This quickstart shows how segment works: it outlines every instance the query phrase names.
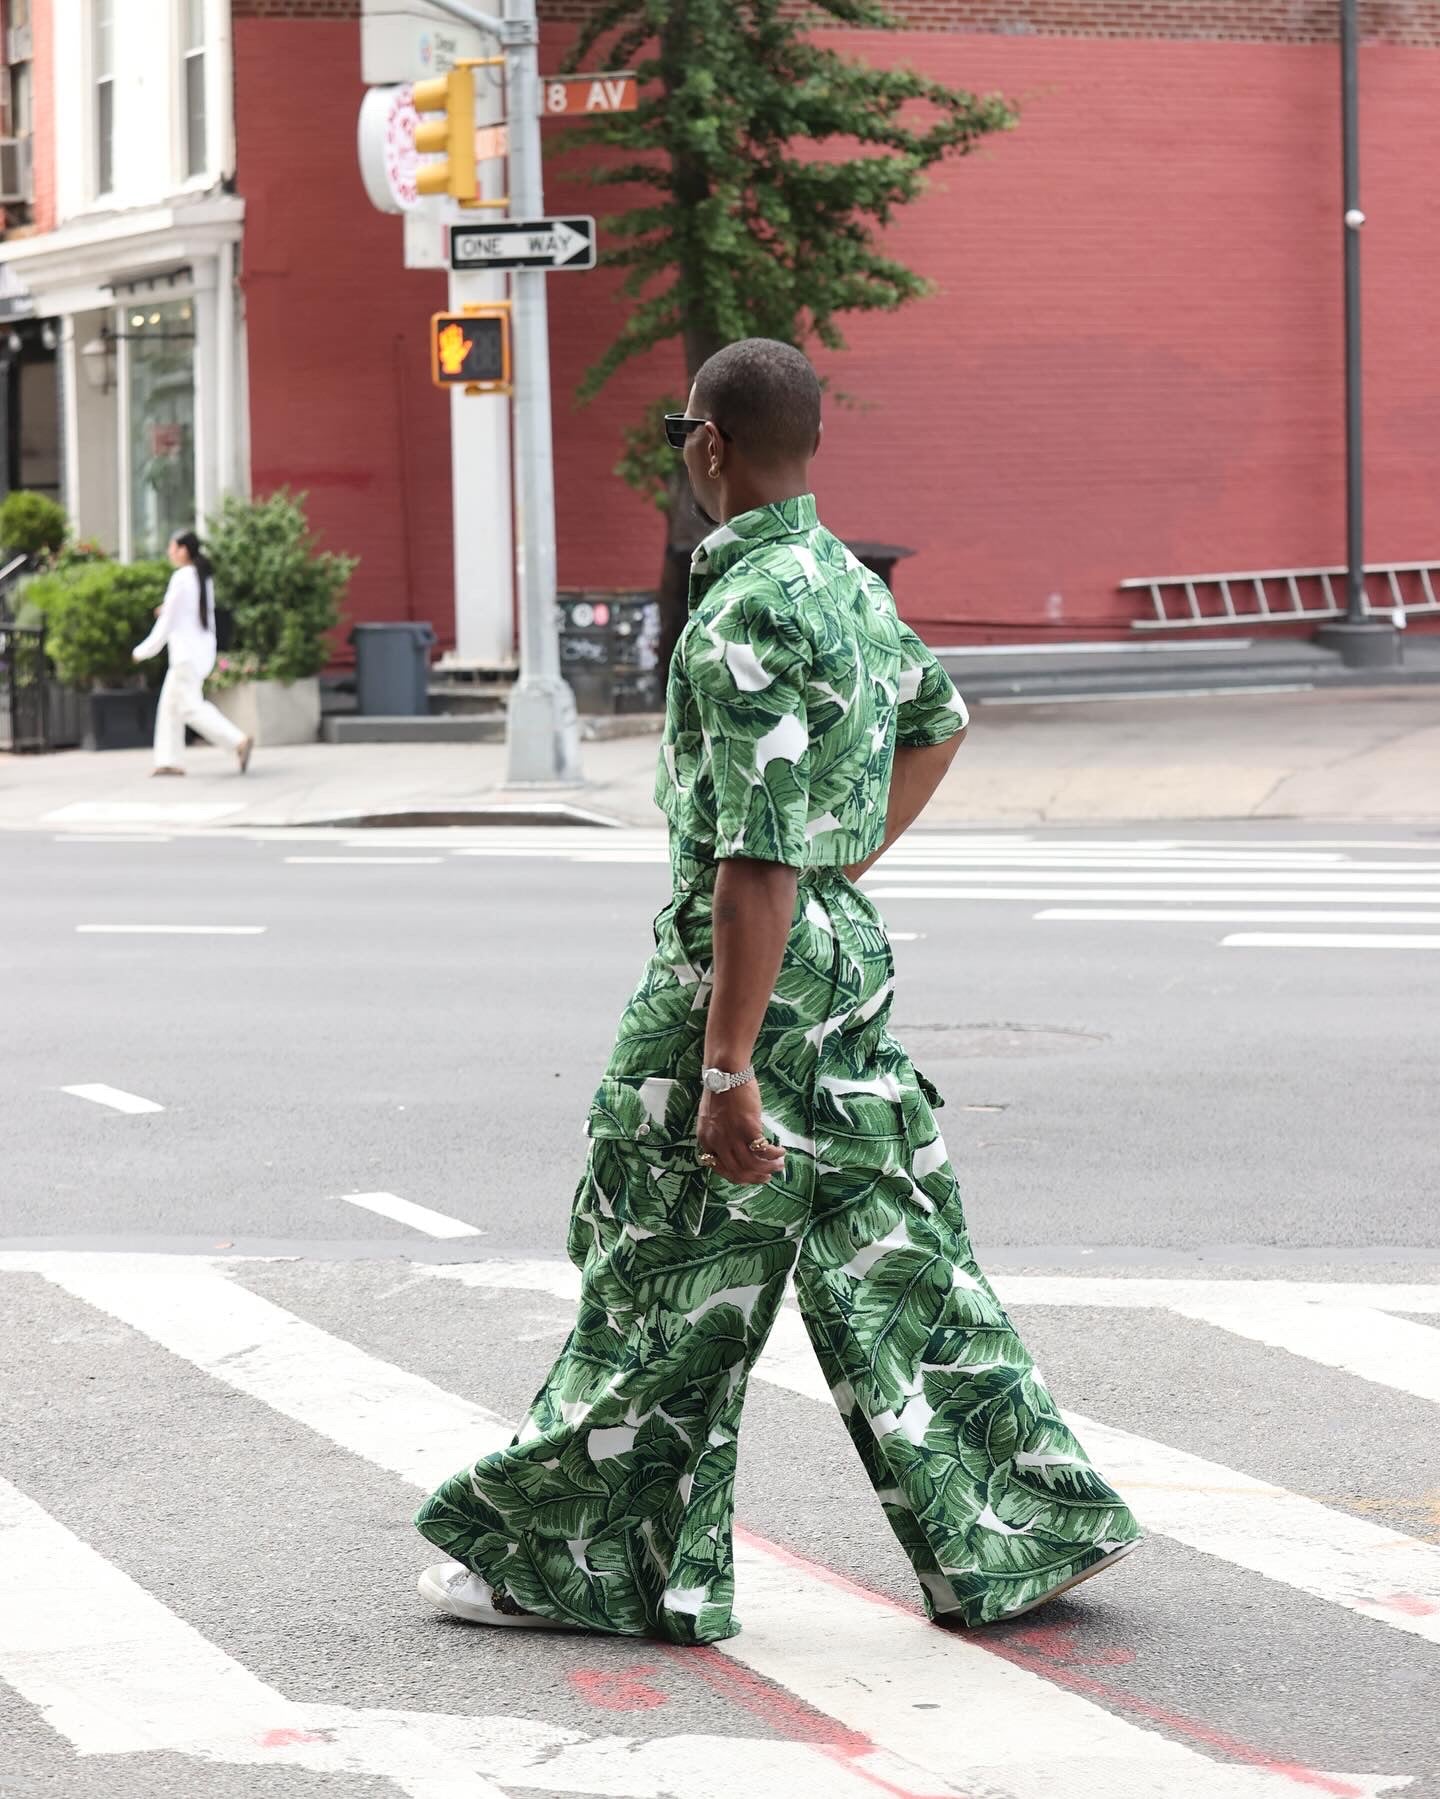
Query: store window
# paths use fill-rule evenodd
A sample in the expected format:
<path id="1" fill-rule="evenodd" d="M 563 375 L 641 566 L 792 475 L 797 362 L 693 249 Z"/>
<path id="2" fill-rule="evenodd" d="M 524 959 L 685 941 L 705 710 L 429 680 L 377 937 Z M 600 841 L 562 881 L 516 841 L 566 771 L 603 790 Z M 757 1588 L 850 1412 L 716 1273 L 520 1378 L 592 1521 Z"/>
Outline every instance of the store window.
<path id="1" fill-rule="evenodd" d="M 96 153 L 95 174 L 97 195 L 108 195 L 114 188 L 115 107 L 114 0 L 93 0 L 92 23 L 92 56 L 95 88 L 94 119 Z"/>
<path id="2" fill-rule="evenodd" d="M 182 75 L 185 130 L 185 172 L 187 177 L 202 176 L 208 169 L 208 155 L 205 83 L 205 61 L 204 0 L 182 0 L 183 20 Z"/>
<path id="3" fill-rule="evenodd" d="M 194 332 L 193 309 L 189 301 L 158 303 L 135 301 L 121 315 L 128 353 L 131 545 L 133 556 L 160 555 L 173 534 L 193 524 L 195 507 L 195 459 Z"/>

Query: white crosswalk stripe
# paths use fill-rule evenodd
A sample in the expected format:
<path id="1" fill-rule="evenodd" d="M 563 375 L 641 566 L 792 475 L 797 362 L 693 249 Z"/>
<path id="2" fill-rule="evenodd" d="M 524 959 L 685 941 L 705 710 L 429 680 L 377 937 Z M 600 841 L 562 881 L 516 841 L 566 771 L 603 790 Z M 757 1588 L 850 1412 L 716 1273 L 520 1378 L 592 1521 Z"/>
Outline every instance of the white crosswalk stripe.
<path id="1" fill-rule="evenodd" d="M 1139 1723 L 1100 1698 L 988 1651 L 983 1639 L 934 1629 L 915 1612 L 742 1530 L 736 1552 L 746 1628 L 721 1657 L 831 1722 L 830 1737 L 598 1736 L 509 1717 L 387 1711 L 293 1700 L 258 1678 L 28 1497 L 5 1466 L 0 1477 L 0 1675 L 83 1755 L 165 1749 L 209 1761 L 383 1777 L 412 1799 L 485 1799 L 511 1791 L 678 1795 L 749 1793 L 760 1799 L 883 1791 L 911 1799 L 1260 1799 L 1306 1791 L 1359 1799 L 1410 1785 L 1408 1774 L 1336 1774 L 1255 1757 L 1247 1766 L 1154 1713 Z M 275 1264 L 168 1255 L 17 1250 L 0 1254 L 0 1279 L 33 1276 L 166 1351 L 188 1368 L 422 1490 L 509 1437 L 511 1423 L 487 1408 L 329 1332 L 246 1286 L 247 1275 Z M 1440 1547 L 1212 1461 L 1091 1419 L 1072 1422 L 1152 1529 L 1275 1591 L 1296 1591 L 1377 1628 L 1440 1645 Z M 1018 1276 L 997 1282 L 1004 1303 L 1165 1312 L 1422 1401 L 1440 1402 L 1440 1328 L 1440 1285 Z M 502 1297 L 542 1294 L 569 1305 L 577 1276 L 560 1261 L 411 1263 L 401 1290 L 418 1298 L 443 1281 Z M 811 1402 L 829 1399 L 797 1314 L 786 1308 L 757 1373 L 761 1380 Z M 956 1693 L 964 1693 L 964 1729 L 957 1731 Z"/>
<path id="2" fill-rule="evenodd" d="M 864 879 L 865 888 L 893 921 L 908 922 L 912 907 L 1037 904 L 1031 916 L 1044 925 L 1251 924 L 1379 926 L 1389 935 L 1386 947 L 1421 950 L 1432 940 L 1408 927 L 1440 924 L 1440 845 L 1420 839 L 1273 839 L 1269 841 L 1121 836 L 1085 838 L 1023 832 L 959 832 L 919 829 L 909 834 Z M 662 866 L 668 861 L 664 833 L 656 829 L 507 828 L 488 831 L 406 833 L 386 851 L 446 852 L 445 859 L 509 861 L 543 859 L 595 865 Z M 1259 948 L 1299 946 L 1348 952 L 1367 948 L 1366 932 L 1315 932 L 1303 938 L 1300 933 L 1206 935 L 1203 940 Z M 347 853 L 374 847 L 373 838 L 341 840 Z"/>

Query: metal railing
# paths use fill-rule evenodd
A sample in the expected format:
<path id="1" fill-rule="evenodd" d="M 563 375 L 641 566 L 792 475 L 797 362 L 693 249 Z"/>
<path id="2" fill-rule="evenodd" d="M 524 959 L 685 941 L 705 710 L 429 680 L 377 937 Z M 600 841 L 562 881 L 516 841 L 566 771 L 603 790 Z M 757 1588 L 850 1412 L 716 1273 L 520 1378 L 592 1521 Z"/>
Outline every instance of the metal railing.
<path id="1" fill-rule="evenodd" d="M 1130 579 L 1120 583 L 1120 591 L 1148 593 L 1154 615 L 1131 620 L 1132 631 L 1179 631 L 1327 621 L 1345 616 L 1345 568 L 1331 567 L 1223 574 Z M 1365 611 L 1371 615 L 1400 614 L 1406 619 L 1440 615 L 1440 560 L 1377 564 L 1366 566 Z M 1376 601 L 1369 588 L 1374 579 L 1383 582 L 1386 598 Z"/>
<path id="2" fill-rule="evenodd" d="M 24 628 L 0 618 L 0 748 L 12 751 L 41 751 L 50 747 L 49 708 L 51 682 L 46 654 L 44 628 Z"/>

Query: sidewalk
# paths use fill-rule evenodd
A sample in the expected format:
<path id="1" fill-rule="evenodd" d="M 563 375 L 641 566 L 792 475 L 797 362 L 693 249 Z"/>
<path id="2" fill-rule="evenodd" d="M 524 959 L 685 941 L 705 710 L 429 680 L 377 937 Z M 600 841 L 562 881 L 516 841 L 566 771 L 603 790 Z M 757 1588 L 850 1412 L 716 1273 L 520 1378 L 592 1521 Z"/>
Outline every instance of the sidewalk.
<path id="1" fill-rule="evenodd" d="M 977 704 L 970 737 L 924 820 L 939 827 L 1259 817 L 1440 823 L 1440 690 L 1431 686 L 1065 703 Z M 505 789 L 503 744 L 318 745 L 258 751 L 248 777 L 235 776 L 230 759 L 207 747 L 190 749 L 186 780 L 150 781 L 148 751 L 0 758 L 0 829 L 156 824 L 172 829 L 317 824 L 383 814 L 445 814 L 488 807 L 525 808 L 560 802 L 626 825 L 659 826 L 650 798 L 658 740 L 647 735 L 583 745 L 584 785 L 559 792 Z"/>

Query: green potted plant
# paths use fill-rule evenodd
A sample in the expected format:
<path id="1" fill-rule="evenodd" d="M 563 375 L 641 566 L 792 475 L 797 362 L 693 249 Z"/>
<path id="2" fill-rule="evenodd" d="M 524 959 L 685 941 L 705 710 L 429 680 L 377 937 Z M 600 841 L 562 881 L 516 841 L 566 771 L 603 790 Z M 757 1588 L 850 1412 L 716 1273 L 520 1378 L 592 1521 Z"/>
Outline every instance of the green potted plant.
<path id="1" fill-rule="evenodd" d="M 70 528 L 64 508 L 55 501 L 37 492 L 18 489 L 8 494 L 0 506 L 0 544 L 9 555 L 24 555 L 31 558 L 53 557 L 65 543 Z"/>
<path id="2" fill-rule="evenodd" d="M 208 522 L 207 551 L 213 563 L 217 608 L 231 620 L 233 641 L 220 655 L 210 686 L 220 709 L 261 746 L 316 740 L 320 721 L 319 675 L 329 657 L 328 636 L 340 623 L 340 606 L 357 559 L 319 549 L 303 510 L 306 496 L 282 489 L 258 501 L 227 497 Z"/>
<path id="3" fill-rule="evenodd" d="M 24 589 L 22 617 L 42 619 L 46 629 L 45 646 L 59 682 L 84 696 L 83 744 L 91 750 L 143 747 L 152 741 L 157 691 L 164 672 L 163 658 L 138 668 L 132 657 L 133 648 L 148 632 L 172 571 L 161 560 L 126 564 L 105 560 L 75 560 L 36 577 Z"/>

